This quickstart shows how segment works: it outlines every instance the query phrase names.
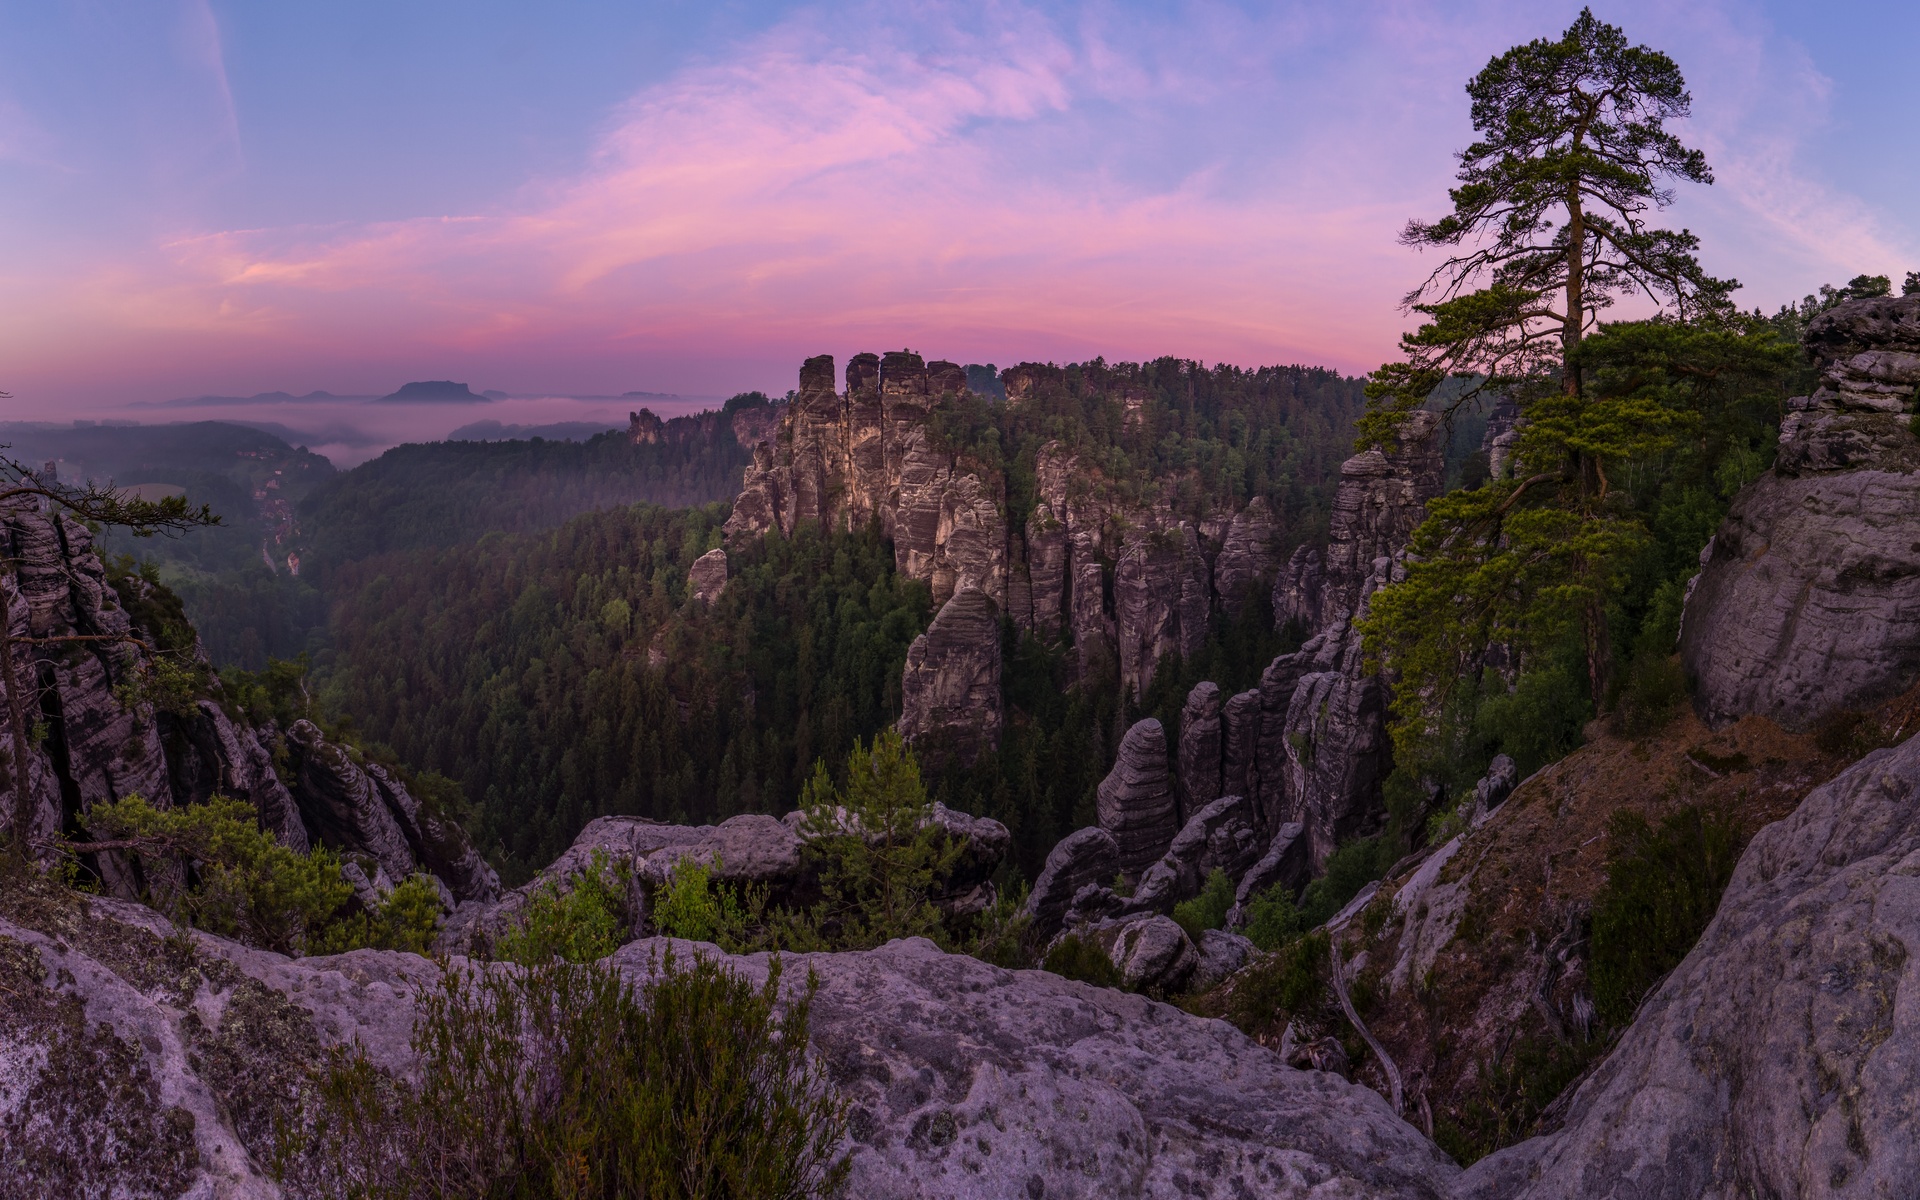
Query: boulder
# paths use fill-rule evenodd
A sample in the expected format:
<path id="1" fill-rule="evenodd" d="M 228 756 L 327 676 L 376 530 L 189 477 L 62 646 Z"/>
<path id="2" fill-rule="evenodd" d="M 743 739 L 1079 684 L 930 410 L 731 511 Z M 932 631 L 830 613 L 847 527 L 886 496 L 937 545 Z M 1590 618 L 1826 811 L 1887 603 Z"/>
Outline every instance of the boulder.
<path id="1" fill-rule="evenodd" d="M 704 606 L 710 606 L 726 588 L 729 578 L 728 560 L 724 549 L 716 548 L 700 556 L 689 569 L 688 594 L 693 601 Z"/>
<path id="2" fill-rule="evenodd" d="M 1490 763 L 1487 774 L 1476 783 L 1470 822 L 1476 826 L 1484 822 L 1513 792 L 1520 782 L 1515 762 L 1507 755 L 1499 754 Z"/>
<path id="3" fill-rule="evenodd" d="M 1564 1200 L 1589 1197 L 1886 1196 L 1909 1194 L 1920 1170 L 1912 1081 L 1920 1075 L 1920 1038 L 1914 1037 L 1920 969 L 1920 738 L 1875 752 L 1807 796 L 1790 816 L 1764 828 L 1744 851 L 1711 923 L 1691 952 L 1646 1000 L 1613 1051 L 1571 1097 L 1558 1130 L 1475 1163 L 1456 1193 L 1459 1197 Z"/>
<path id="4" fill-rule="evenodd" d="M 1100 827 L 1111 834 L 1118 848 L 1120 870 L 1132 876 L 1153 864 L 1168 848 L 1177 830 L 1174 798 L 1169 774 L 1164 730 L 1158 719 L 1148 718 L 1135 723 L 1123 737 L 1113 768 L 1097 788 L 1096 807 Z"/>
<path id="5" fill-rule="evenodd" d="M 1150 915 L 1121 921 L 1105 928 L 1096 928 L 1091 934 L 1106 947 L 1110 958 L 1129 989 L 1171 994 L 1181 991 L 1199 963 L 1197 952 L 1182 927 L 1166 916 Z"/>
<path id="6" fill-rule="evenodd" d="M 1108 831 L 1099 827 L 1086 827 L 1063 838 L 1050 851 L 1022 909 L 1038 936 L 1049 939 L 1060 929 L 1076 896 L 1084 887 L 1108 883 L 1120 870 L 1119 844 Z"/>
<path id="7" fill-rule="evenodd" d="M 902 678 L 901 735 L 925 756 L 971 764 L 998 746 L 1001 723 L 1001 662 L 999 613 L 991 597 L 971 586 L 946 601 L 927 630 L 910 645 Z"/>
<path id="8" fill-rule="evenodd" d="M 1203 930 L 1196 944 L 1197 962 L 1187 985 L 1192 992 L 1205 992 L 1223 982 L 1244 967 L 1256 951 L 1253 943 L 1244 936 L 1224 930 Z"/>

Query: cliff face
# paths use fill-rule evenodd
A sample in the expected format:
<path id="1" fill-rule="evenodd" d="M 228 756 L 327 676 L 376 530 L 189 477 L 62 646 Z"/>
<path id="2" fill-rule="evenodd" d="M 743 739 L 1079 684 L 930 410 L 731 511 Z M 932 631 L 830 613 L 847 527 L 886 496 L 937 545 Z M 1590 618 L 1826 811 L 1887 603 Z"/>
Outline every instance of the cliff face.
<path id="1" fill-rule="evenodd" d="M 1747 714 L 1763 714 L 1792 729 L 1807 729 L 1836 712 L 1871 707 L 1920 681 L 1920 540 L 1914 537 L 1913 514 L 1920 506 L 1920 439 L 1911 431 L 1906 411 L 1920 382 L 1920 296 L 1846 302 L 1812 321 L 1806 343 L 1823 373 L 1816 393 L 1789 401 L 1774 468 L 1742 492 L 1705 552 L 1686 606 L 1681 643 L 1683 662 L 1696 681 L 1695 706 L 1706 721 L 1720 726 Z"/>
<path id="2" fill-rule="evenodd" d="M 936 608 L 969 589 L 978 590 L 1022 632 L 1070 643 L 1082 674 L 1111 661 L 1125 690 L 1143 696 L 1168 655 L 1192 655 L 1202 644 L 1215 611 L 1237 614 L 1249 595 L 1272 582 L 1278 567 L 1279 522 L 1263 497 L 1238 510 L 1180 517 L 1164 499 L 1134 499 L 1058 441 L 1045 443 L 1035 452 L 1033 505 L 1024 522 L 1010 523 L 1006 482 L 994 469 L 936 444 L 932 426 L 942 410 L 968 394 L 962 368 L 901 352 L 857 355 L 846 366 L 844 392 L 836 391 L 832 357 L 807 359 L 793 400 L 758 446 L 725 531 L 730 539 L 794 529 L 805 520 L 837 528 L 858 528 L 873 520 L 892 541 L 898 570 L 930 585 Z M 1033 403 L 1037 389 L 1061 383 L 1061 369 L 1027 364 L 1005 372 L 1009 407 Z M 969 741 L 990 748 L 997 739 L 997 710 L 984 711 Z M 1123 422 L 1141 422 L 1147 397 L 1136 390 L 1117 396 Z M 997 634 L 970 658 L 998 654 Z M 1358 514 L 1356 540 L 1370 530 L 1370 514 Z M 909 671 L 922 685 L 929 681 L 924 664 Z M 964 690 L 961 681 L 948 681 L 943 690 Z"/>
<path id="3" fill-rule="evenodd" d="M 367 860 L 392 883 L 419 869 L 438 877 L 452 900 L 491 898 L 499 881 L 456 825 L 425 808 L 400 779 L 375 764 L 364 764 L 305 721 L 286 731 L 236 721 L 218 702 L 218 680 L 195 658 L 213 693 L 155 703 L 148 693 L 164 600 L 138 575 L 110 582 L 84 525 L 24 505 L 0 512 L 0 536 L 14 569 L 0 572 L 0 589 L 13 639 L 8 645 L 27 718 L 45 732 L 29 749 L 33 838 L 43 844 L 58 833 L 79 834 L 78 817 L 94 805 L 138 794 L 159 808 L 201 802 L 216 793 L 252 802 L 263 827 L 295 850 L 322 843 Z M 91 856 L 108 889 L 131 898 L 142 890 L 116 854 Z M 10 767 L 0 773 L 0 813 L 16 812 L 10 729 L 0 728 Z"/>
<path id="4" fill-rule="evenodd" d="M 1408 538 L 1441 486 L 1438 421 L 1431 413 L 1414 413 L 1395 446 L 1356 454 L 1343 465 L 1329 547 L 1296 555 L 1274 588 L 1280 619 L 1304 623 L 1312 634 L 1297 652 L 1278 656 L 1265 668 L 1259 686 L 1221 702 L 1217 685 L 1203 682 L 1189 696 L 1176 749 L 1178 785 L 1167 783 L 1169 751 L 1159 721 L 1141 721 L 1125 737 L 1118 760 L 1099 792 L 1102 840 L 1074 835 L 1062 841 L 1048 861 L 1048 895 L 1037 884 L 1027 911 L 1044 934 L 1065 923 L 1166 910 L 1197 892 L 1204 875 L 1180 863 L 1155 863 L 1172 846 L 1220 841 L 1212 804 L 1233 797 L 1234 852 L 1215 849 L 1213 864 L 1232 867 L 1242 898 L 1274 882 L 1304 883 L 1342 842 L 1377 831 L 1385 815 L 1380 791 L 1389 763 L 1385 681 L 1366 669 L 1361 636 L 1355 628 L 1372 594 L 1391 579 Z M 1166 883 L 1150 890 L 1143 881 L 1130 899 L 1118 896 L 1083 858 L 1105 860 L 1117 843 L 1119 869 L 1143 879 L 1159 871 Z M 1134 622 L 1131 629 L 1180 628 L 1183 578 L 1168 567 L 1153 594 L 1167 623 Z M 1057 893 L 1069 879 L 1083 889 L 1063 902 Z M 1266 855 L 1242 853 L 1243 843 L 1266 847 Z M 1122 640 L 1123 677 L 1131 660 Z"/>

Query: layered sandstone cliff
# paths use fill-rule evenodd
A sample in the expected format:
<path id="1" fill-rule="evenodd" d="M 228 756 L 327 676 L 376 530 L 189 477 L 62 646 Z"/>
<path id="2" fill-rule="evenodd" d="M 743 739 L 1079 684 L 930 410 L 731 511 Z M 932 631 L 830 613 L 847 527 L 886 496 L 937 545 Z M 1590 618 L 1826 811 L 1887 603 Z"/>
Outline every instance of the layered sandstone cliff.
<path id="1" fill-rule="evenodd" d="M 1686 669 L 1696 682 L 1695 703 L 1702 718 L 1717 726 L 1754 713 L 1801 731 L 1842 710 L 1865 708 L 1905 691 L 1920 679 L 1920 543 L 1913 516 L 1920 508 L 1920 446 L 1907 415 L 1920 379 L 1920 295 L 1847 302 L 1813 319 L 1806 344 L 1823 373 L 1818 391 L 1789 402 L 1774 468 L 1742 492 L 1702 556 L 1702 569 L 1687 599 L 1680 649 Z"/>
<path id="2" fill-rule="evenodd" d="M 12 569 L 0 571 L 0 593 L 12 636 L 7 647 L 27 719 L 42 731 L 29 745 L 28 770 L 33 841 L 44 848 L 56 834 L 82 834 L 79 817 L 95 805 L 137 794 L 160 808 L 201 802 L 215 794 L 248 800 L 264 828 L 295 850 L 325 843 L 363 862 L 366 879 L 394 883 L 419 870 L 438 878 L 449 901 L 492 898 L 499 880 L 455 823 L 424 806 L 397 775 L 330 741 L 308 721 L 289 728 L 255 727 L 223 707 L 219 682 L 195 647 L 161 650 L 168 600 L 138 574 L 111 583 L 84 524 L 25 503 L 0 511 L 0 540 L 8 546 Z M 194 695 L 155 694 L 156 654 L 165 653 L 198 679 Z M 87 856 L 109 890 L 131 898 L 143 887 L 112 852 Z M 18 811 L 11 763 L 0 775 L 0 813 Z M 11 734 L 0 729 L 11 760 Z M 0 681 L 0 706 L 10 702 Z"/>

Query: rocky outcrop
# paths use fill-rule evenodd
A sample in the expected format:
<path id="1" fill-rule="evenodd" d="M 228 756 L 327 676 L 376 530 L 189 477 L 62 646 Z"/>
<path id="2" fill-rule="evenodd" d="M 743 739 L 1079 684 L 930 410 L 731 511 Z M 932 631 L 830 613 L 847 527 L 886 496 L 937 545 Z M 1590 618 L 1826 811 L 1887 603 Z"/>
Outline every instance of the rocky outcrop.
<path id="1" fill-rule="evenodd" d="M 983 592 L 969 586 L 944 604 L 926 632 L 917 637 L 909 648 L 902 680 L 901 735 L 925 756 L 971 764 L 998 745 L 1001 721 L 1001 679 L 1000 624 L 995 603 Z"/>
<path id="2" fill-rule="evenodd" d="M 1276 800 L 1281 819 L 1303 823 L 1316 871 L 1340 843 L 1375 832 L 1384 815 L 1379 790 L 1389 766 L 1391 749 L 1386 730 L 1385 683 L 1365 668 L 1362 637 L 1350 625 L 1320 634 L 1297 653 L 1302 672 L 1291 693 L 1277 745 L 1278 758 L 1262 757 L 1261 787 Z"/>
<path id="3" fill-rule="evenodd" d="M 1054 845 L 1021 910 L 1039 937 L 1049 939 L 1062 928 L 1076 896 L 1086 887 L 1108 884 L 1120 871 L 1120 854 L 1118 842 L 1108 830 L 1096 826 L 1079 829 Z"/>
<path id="4" fill-rule="evenodd" d="M 1920 682 L 1920 541 L 1912 536 L 1912 515 L 1920 505 L 1920 446 L 1902 412 L 1920 381 L 1920 296 L 1846 302 L 1810 324 L 1806 343 L 1824 372 L 1815 395 L 1790 402 L 1775 467 L 1741 493 L 1708 547 L 1686 605 L 1680 646 L 1684 665 L 1696 682 L 1695 705 L 1703 718 L 1716 727 L 1753 712 L 1793 729 L 1805 730 L 1838 711 L 1870 707 Z"/>
<path id="5" fill-rule="evenodd" d="M 783 988 L 816 981 L 809 1036 L 826 1074 L 852 1106 L 848 1195 L 883 1200 L 983 1195 L 1099 1200 L 1115 1196 L 1351 1196 L 1436 1200 L 1459 1170 L 1371 1092 L 1330 1075 L 1299 1071 L 1230 1027 L 1133 995 L 1030 971 L 1005 971 L 913 939 L 866 952 L 784 956 Z M 436 985 L 437 966 L 414 955 L 369 951 L 293 961 L 197 933 L 170 942 L 167 923 L 138 906 L 95 899 L 87 919 L 42 921 L 43 929 L 0 919 L 0 999 L 9 1047 L 35 1065 L 79 1031 L 120 1068 L 115 1078 L 49 1081 L 45 1066 L 28 1065 L 0 1091 L 0 1120 L 57 1096 L 64 1118 L 40 1128 L 38 1169 L 64 1172 L 10 1177 L 18 1195 L 49 1194 L 48 1178 L 77 1180 L 78 1194 L 179 1194 L 260 1198 L 282 1194 L 260 1165 L 273 1160 L 276 1118 L 287 1114 L 305 1075 L 334 1046 L 358 1045 L 375 1068 L 404 1075 L 414 1069 L 409 1043 L 419 997 Z M 668 943 L 650 939 L 628 946 L 606 962 L 635 983 L 655 970 Z M 754 982 L 765 978 L 769 961 L 678 942 L 676 955 L 705 954 Z M 35 1169 L 9 1158 L 3 1170 Z"/>
<path id="6" fill-rule="evenodd" d="M 12 644 L 16 680 L 39 683 L 27 711 L 48 733 L 29 758 L 35 829 L 42 845 L 57 832 L 82 833 L 80 817 L 95 805 L 137 794 L 162 809 L 223 795 L 251 802 L 263 827 L 294 850 L 323 843 L 374 863 L 371 873 L 392 884 L 423 868 L 440 880 L 454 899 L 488 899 L 498 891 L 497 878 L 455 823 L 423 808 L 398 778 L 376 765 L 363 766 L 308 721 L 285 731 L 250 726 L 223 707 L 218 679 L 201 658 L 191 664 L 200 695 L 149 700 L 156 628 L 178 602 L 136 573 L 110 582 L 84 525 L 17 505 L 0 516 L 17 565 L 0 573 L 0 591 L 15 638 L 84 640 Z M 89 856 L 109 892 L 137 896 L 145 886 L 116 852 Z M 13 814 L 13 772 L 0 772 L 0 813 Z M 287 778 L 275 766 L 275 751 L 287 751 Z"/>
<path id="7" fill-rule="evenodd" d="M 1239 879 L 1234 904 L 1228 915 L 1228 926 L 1236 928 L 1245 924 L 1247 907 L 1251 900 L 1278 885 L 1296 892 L 1308 883 L 1313 868 L 1304 827 L 1300 822 L 1288 822 L 1275 832 L 1264 853 Z"/>
<path id="8" fill-rule="evenodd" d="M 717 548 L 700 556 L 690 567 L 688 581 L 688 593 L 691 601 L 709 607 L 724 591 L 729 580 L 729 567 L 725 550 Z"/>
<path id="9" fill-rule="evenodd" d="M 1201 682 L 1190 691 L 1181 714 L 1178 759 L 1178 780 L 1183 814 L 1195 813 L 1222 795 L 1223 756 L 1223 731 L 1220 688 L 1210 682 Z M 1235 791 L 1245 794 L 1243 787 Z"/>
<path id="10" fill-rule="evenodd" d="M 1190 657 L 1204 644 L 1211 605 L 1209 570 L 1193 525 L 1183 522 L 1158 528 L 1137 527 L 1126 532 L 1114 576 L 1114 613 L 1122 690 L 1136 697 L 1144 697 L 1160 661 L 1171 655 Z"/>
<path id="11" fill-rule="evenodd" d="M 1112 836 L 1118 849 L 1120 871 L 1135 875 L 1154 863 L 1167 850 L 1178 828 L 1175 800 L 1168 769 L 1167 744 L 1161 722 L 1148 717 L 1132 726 L 1122 740 L 1114 766 L 1097 789 L 1096 808 L 1100 827 Z"/>
<path id="12" fill-rule="evenodd" d="M 460 905 L 442 931 L 441 948 L 466 954 L 482 949 L 520 917 L 533 895 L 548 888 L 564 892 L 598 863 L 615 872 L 625 871 L 633 889 L 628 898 L 634 937 L 645 932 L 649 897 L 668 883 L 683 861 L 705 868 L 713 882 L 740 890 L 765 889 L 770 904 L 804 908 L 819 898 L 816 864 L 808 860 L 806 813 L 796 810 L 783 818 L 746 813 L 710 826 L 674 825 L 637 817 L 611 816 L 592 820 L 563 854 L 525 885 L 485 902 Z M 990 881 L 1011 846 L 1011 834 L 1001 822 L 957 812 L 935 802 L 926 818 L 963 849 L 947 875 L 936 882 L 933 899 L 950 915 L 963 916 L 984 910 L 995 900 Z"/>
<path id="13" fill-rule="evenodd" d="M 725 531 L 729 538 L 758 535 L 776 527 L 790 534 L 802 520 L 839 528 L 860 528 L 875 520 L 893 541 L 897 567 L 909 577 L 930 583 L 938 605 L 959 590 L 976 587 L 1001 604 L 1005 600 L 1007 540 L 1003 498 L 951 450 L 934 444 L 928 425 L 930 409 L 944 397 L 965 394 L 965 370 L 949 362 L 925 363 L 918 354 L 896 352 L 885 355 L 857 354 L 847 365 L 845 394 L 836 391 L 832 356 L 809 358 L 801 367 L 798 388 L 770 438 L 759 443 Z"/>
<path id="14" fill-rule="evenodd" d="M 1876 752 L 1808 795 L 1792 815 L 1763 829 L 1745 850 L 1713 920 L 1696 946 L 1645 1002 L 1615 1049 L 1573 1096 L 1559 1131 L 1501 1152 L 1475 1165 L 1456 1194 L 1465 1197 L 1539 1200 L 1621 1196 L 1886 1196 L 1904 1194 L 1920 1171 L 1911 1082 L 1920 1072 L 1920 1038 L 1913 1037 L 1920 972 L 1920 738 Z"/>
<path id="15" fill-rule="evenodd" d="M 1120 973 L 1124 985 L 1130 989 L 1160 995 L 1175 995 L 1184 990 L 1199 964 L 1199 953 L 1180 925 L 1163 915 L 1149 915 L 1135 918 L 1100 921 L 1084 927 L 1079 935 L 1099 946 Z"/>
<path id="16" fill-rule="evenodd" d="M 1259 858 L 1264 847 L 1255 823 L 1252 802 L 1243 796 L 1227 796 L 1212 801 L 1187 820 L 1163 856 L 1142 874 L 1132 893 L 1121 906 L 1123 911 L 1171 912 L 1174 905 L 1200 894 L 1209 875 L 1217 869 L 1238 880 Z"/>
<path id="17" fill-rule="evenodd" d="M 315 724 L 302 719 L 289 728 L 286 738 L 304 819 L 315 842 L 372 858 L 391 882 L 397 883 L 417 870 L 425 870 L 446 884 L 455 901 L 490 901 L 500 892 L 497 874 L 484 861 L 456 823 L 425 808 L 395 773 L 378 763 L 358 762 L 346 748 L 327 740 Z"/>
<path id="18" fill-rule="evenodd" d="M 1213 566 L 1213 589 L 1223 610 L 1230 616 L 1238 616 L 1248 597 L 1274 580 L 1278 559 L 1275 546 L 1280 527 L 1264 496 L 1255 496 L 1229 523 Z"/>
<path id="19" fill-rule="evenodd" d="M 1305 629 L 1317 631 L 1357 612 L 1378 559 L 1389 559 L 1403 550 L 1415 527 L 1424 519 L 1426 503 L 1441 493 L 1444 477 L 1439 416 L 1433 412 L 1409 412 L 1393 446 L 1371 448 L 1344 461 L 1330 520 L 1328 544 L 1324 552 L 1298 551 L 1275 585 L 1276 620 L 1297 622 Z"/>

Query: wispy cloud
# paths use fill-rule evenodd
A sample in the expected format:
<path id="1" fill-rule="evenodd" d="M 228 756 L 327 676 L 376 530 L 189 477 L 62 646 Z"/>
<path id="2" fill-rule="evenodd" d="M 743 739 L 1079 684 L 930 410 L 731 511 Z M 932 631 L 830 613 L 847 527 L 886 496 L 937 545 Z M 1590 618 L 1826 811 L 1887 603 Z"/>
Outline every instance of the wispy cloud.
<path id="1" fill-rule="evenodd" d="M 1150 16 L 1098 4 L 1059 15 L 1013 4 L 802 15 L 706 63 L 691 65 L 612 111 L 593 153 L 568 176 L 530 181 L 487 210 L 373 224 L 183 232 L 138 255 L 43 286 L 36 314 L 1 338 L 40 374 L 83 373 L 69 332 L 78 321 L 118 347 L 120 375 L 215 359 L 234 371 L 288 363 L 439 361 L 542 374 L 541 384 L 604 391 L 644 370 L 655 385 L 704 391 L 784 377 L 799 354 L 900 346 L 971 358 L 1185 355 L 1238 362 L 1310 361 L 1363 371 L 1387 356 L 1403 320 L 1394 303 L 1423 269 L 1392 237 L 1406 217 L 1438 213 L 1466 124 L 1461 82 L 1515 36 L 1558 31 L 1532 7 L 1490 0 L 1440 16 L 1423 5 L 1283 6 L 1256 13 L 1204 3 Z M 1699 101 L 1693 130 L 1719 167 L 1719 187 L 1690 190 L 1677 217 L 1708 234 L 1714 269 L 1778 287 L 1809 287 L 1838 263 L 1896 256 L 1908 235 L 1799 164 L 1799 150 L 1824 120 L 1824 80 L 1802 53 L 1755 20 L 1711 6 L 1675 16 L 1650 7 L 1629 31 L 1682 57 Z M 281 378 L 257 386 L 344 386 L 337 378 Z"/>

